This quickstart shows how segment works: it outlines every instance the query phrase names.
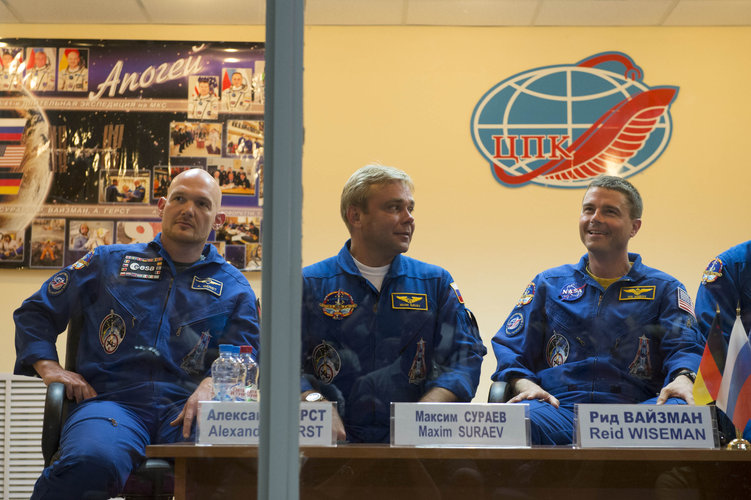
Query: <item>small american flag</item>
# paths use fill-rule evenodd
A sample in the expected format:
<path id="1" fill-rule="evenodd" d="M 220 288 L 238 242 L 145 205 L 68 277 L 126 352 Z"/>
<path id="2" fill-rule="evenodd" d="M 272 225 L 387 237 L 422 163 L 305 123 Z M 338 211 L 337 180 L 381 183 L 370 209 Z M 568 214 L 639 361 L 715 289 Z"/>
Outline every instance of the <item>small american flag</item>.
<path id="1" fill-rule="evenodd" d="M 691 299 L 687 291 L 679 287 L 677 290 L 678 307 L 686 311 L 695 317 L 694 307 Z"/>
<path id="2" fill-rule="evenodd" d="M 0 145 L 0 167 L 13 168 L 18 168 L 22 162 L 25 150 L 25 146 L 15 145 Z"/>

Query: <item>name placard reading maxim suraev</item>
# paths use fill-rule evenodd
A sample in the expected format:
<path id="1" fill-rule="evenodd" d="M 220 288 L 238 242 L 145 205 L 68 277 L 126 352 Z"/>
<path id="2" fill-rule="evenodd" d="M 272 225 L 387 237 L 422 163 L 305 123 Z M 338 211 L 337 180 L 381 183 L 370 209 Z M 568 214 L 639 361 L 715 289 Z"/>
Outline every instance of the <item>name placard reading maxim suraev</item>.
<path id="1" fill-rule="evenodd" d="M 527 405 L 523 404 L 432 403 L 391 403 L 391 444 L 409 446 L 472 446 L 495 447 L 529 447 L 529 435 L 526 417 Z"/>

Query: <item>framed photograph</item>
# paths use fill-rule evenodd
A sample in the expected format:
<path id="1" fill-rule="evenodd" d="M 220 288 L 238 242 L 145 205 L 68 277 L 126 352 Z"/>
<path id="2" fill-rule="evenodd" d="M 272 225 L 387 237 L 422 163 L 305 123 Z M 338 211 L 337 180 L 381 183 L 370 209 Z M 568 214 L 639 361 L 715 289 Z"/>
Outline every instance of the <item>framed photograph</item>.
<path id="1" fill-rule="evenodd" d="M 99 203 L 135 203 L 148 204 L 149 200 L 146 195 L 151 189 L 150 173 L 140 171 L 137 173 L 130 171 L 105 170 L 100 172 L 100 180 Z"/>
<path id="2" fill-rule="evenodd" d="M 63 257 L 65 238 L 65 218 L 37 218 L 32 221 L 31 227 L 30 258 L 30 267 L 41 268 L 59 268 L 63 266 Z"/>

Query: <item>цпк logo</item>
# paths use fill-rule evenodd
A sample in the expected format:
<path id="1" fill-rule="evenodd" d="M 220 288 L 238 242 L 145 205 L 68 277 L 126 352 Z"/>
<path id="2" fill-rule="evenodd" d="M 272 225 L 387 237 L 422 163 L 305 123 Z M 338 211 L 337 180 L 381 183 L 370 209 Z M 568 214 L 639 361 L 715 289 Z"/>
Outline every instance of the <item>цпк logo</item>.
<path id="1" fill-rule="evenodd" d="M 594 55 L 577 63 L 532 69 L 513 76 L 497 84 L 480 99 L 472 114 L 471 133 L 477 149 L 490 163 L 494 177 L 505 186 L 517 187 L 530 183 L 557 188 L 585 188 L 596 175 L 605 174 L 629 177 L 653 164 L 669 144 L 672 128 L 669 109 L 678 92 L 678 86 L 648 87 L 643 81 L 643 72 L 628 55 L 617 52 L 607 52 Z"/>

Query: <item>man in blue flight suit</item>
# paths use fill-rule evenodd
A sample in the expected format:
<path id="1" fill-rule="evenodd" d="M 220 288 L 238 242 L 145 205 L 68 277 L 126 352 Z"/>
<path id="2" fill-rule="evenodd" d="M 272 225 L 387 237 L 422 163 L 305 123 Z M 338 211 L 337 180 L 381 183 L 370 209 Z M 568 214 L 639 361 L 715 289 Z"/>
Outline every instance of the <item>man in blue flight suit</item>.
<path id="1" fill-rule="evenodd" d="M 254 293 L 244 276 L 219 255 L 214 246 L 206 243 L 211 230 L 223 224 L 220 188 L 207 172 L 193 168 L 178 175 L 170 185 L 167 197 L 159 200 L 158 207 L 162 221 L 162 232 L 149 244 L 99 246 L 77 262 L 55 274 L 15 312 L 17 356 L 15 374 L 38 375 L 47 383 L 63 382 L 68 398 L 76 401 L 62 432 L 59 458 L 46 468 L 37 482 L 32 498 L 108 498 L 118 493 L 133 469 L 141 462 L 147 445 L 192 439 L 198 401 L 212 399 L 210 367 L 221 343 L 258 345 L 259 326 Z M 83 324 L 77 356 L 77 372 L 66 371 L 59 363 L 54 341 L 73 316 L 82 316 Z"/>
<path id="2" fill-rule="evenodd" d="M 498 363 L 492 378 L 510 383 L 513 396 L 509 401 L 530 404 L 531 438 L 534 444 L 567 444 L 572 442 L 575 403 L 693 403 L 692 388 L 703 348 L 690 297 L 681 283 L 667 274 L 644 265 L 638 254 L 628 252 L 628 243 L 641 227 L 642 201 L 637 190 L 627 180 L 612 176 L 600 176 L 590 183 L 584 196 L 579 223 L 580 237 L 587 251 L 578 264 L 561 266 L 541 272 L 527 287 L 508 318 L 492 340 Z"/>
<path id="3" fill-rule="evenodd" d="M 751 241 L 747 241 L 730 248 L 712 260 L 703 273 L 696 300 L 696 312 L 700 330 L 705 339 L 709 332 L 717 309 L 719 307 L 722 331 L 726 341 L 730 342 L 730 336 L 736 318 L 737 310 L 740 306 L 741 321 L 746 334 L 751 330 Z M 745 439 L 751 440 L 751 423 L 749 423 L 743 433 Z"/>
<path id="4" fill-rule="evenodd" d="M 303 401 L 335 400 L 340 418 L 335 418 L 336 439 L 354 442 L 388 442 L 390 434 L 390 402 L 434 402 L 471 401 L 478 383 L 482 358 L 486 352 L 473 319 L 449 273 L 443 269 L 402 255 L 408 250 L 415 229 L 413 183 L 406 173 L 392 167 L 369 165 L 354 172 L 344 187 L 340 203 L 341 215 L 351 235 L 338 255 L 303 269 L 302 353 L 303 379 Z"/>

